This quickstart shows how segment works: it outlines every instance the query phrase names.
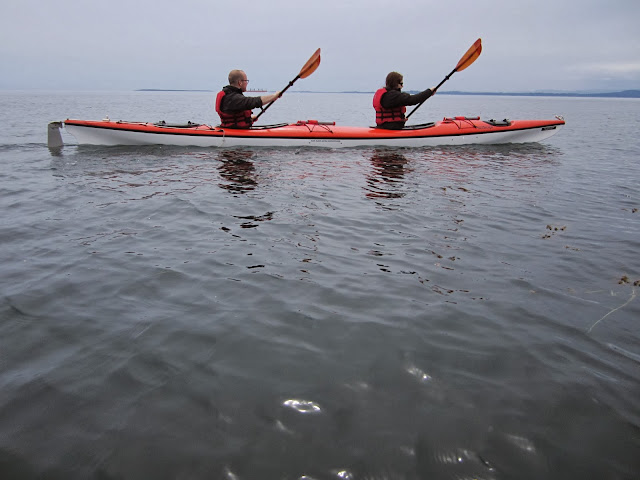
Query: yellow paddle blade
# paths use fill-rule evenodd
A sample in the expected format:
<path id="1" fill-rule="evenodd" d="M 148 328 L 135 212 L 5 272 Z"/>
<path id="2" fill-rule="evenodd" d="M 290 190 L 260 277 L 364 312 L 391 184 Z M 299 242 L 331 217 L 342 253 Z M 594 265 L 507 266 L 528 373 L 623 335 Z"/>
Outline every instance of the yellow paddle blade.
<path id="1" fill-rule="evenodd" d="M 299 74 L 299 78 L 305 78 L 312 74 L 318 67 L 321 61 L 320 54 L 321 49 L 319 47 L 316 51 L 302 68 Z"/>
<path id="2" fill-rule="evenodd" d="M 465 54 L 460 60 L 457 65 L 455 69 L 457 71 L 461 71 L 465 69 L 473 63 L 478 58 L 481 53 L 482 49 L 481 39 L 479 38 L 469 49 Z"/>

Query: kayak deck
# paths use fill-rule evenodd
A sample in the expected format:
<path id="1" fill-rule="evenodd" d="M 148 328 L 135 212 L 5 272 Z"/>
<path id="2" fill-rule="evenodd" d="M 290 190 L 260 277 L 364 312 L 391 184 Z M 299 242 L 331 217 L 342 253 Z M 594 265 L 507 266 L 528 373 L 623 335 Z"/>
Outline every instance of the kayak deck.
<path id="1" fill-rule="evenodd" d="M 332 122 L 322 122 L 310 120 L 293 123 L 253 127 L 249 129 L 234 129 L 195 123 L 177 124 L 104 120 L 100 121 L 68 119 L 62 122 L 52 122 L 49 126 L 50 147 L 56 142 L 53 130 L 64 128 L 77 139 L 79 144 L 102 145 L 169 145 L 214 147 L 259 146 L 290 147 L 311 146 L 335 148 L 365 146 L 419 147 L 426 146 L 539 142 L 555 134 L 565 123 L 561 116 L 551 120 L 482 120 L 478 117 L 452 117 L 428 124 L 409 126 L 399 130 L 389 130 L 372 127 L 339 126 Z"/>

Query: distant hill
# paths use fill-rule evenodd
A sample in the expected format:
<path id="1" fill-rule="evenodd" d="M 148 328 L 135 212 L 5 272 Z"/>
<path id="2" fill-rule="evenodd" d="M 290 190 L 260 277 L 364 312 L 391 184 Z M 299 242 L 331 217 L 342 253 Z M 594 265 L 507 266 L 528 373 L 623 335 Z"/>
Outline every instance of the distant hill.
<path id="1" fill-rule="evenodd" d="M 640 90 L 625 90 L 616 92 L 477 92 L 455 91 L 439 91 L 437 95 L 474 95 L 497 96 L 514 96 L 563 97 L 590 97 L 613 98 L 640 98 Z M 139 89 L 135 91 L 160 92 L 212 92 L 212 90 L 167 89 Z M 339 92 L 323 91 L 294 91 L 294 93 L 339 93 L 362 94 L 373 94 L 373 91 L 343 91 Z M 412 90 L 408 90 L 407 93 L 419 93 L 419 91 Z M 253 92 L 247 91 L 248 95 Z M 254 92 L 260 92 L 260 89 Z"/>
<path id="2" fill-rule="evenodd" d="M 134 91 L 138 91 L 157 92 L 211 92 L 211 90 L 207 90 L 185 89 L 157 89 L 148 88 L 144 89 L 138 89 Z"/>
<path id="3" fill-rule="evenodd" d="M 504 96 L 540 96 L 571 97 L 595 97 L 618 98 L 640 98 L 640 90 L 624 90 L 626 91 L 612 92 L 599 92 L 591 93 L 569 92 L 518 92 L 514 93 L 502 92 L 474 92 L 452 91 L 438 91 L 439 95 L 445 94 L 452 95 L 481 95 Z"/>
<path id="4" fill-rule="evenodd" d="M 551 96 L 556 97 L 589 97 L 620 98 L 640 98 L 640 90 L 624 90 L 626 91 L 610 92 L 519 92 L 479 92 L 457 91 L 438 91 L 438 95 L 464 95 L 507 96 L 530 96 L 547 97 Z M 342 91 L 338 92 L 324 91 L 295 91 L 295 93 L 339 93 L 362 94 L 369 94 L 373 95 L 374 91 Z M 405 92 L 412 94 L 420 93 L 416 90 L 405 90 Z"/>

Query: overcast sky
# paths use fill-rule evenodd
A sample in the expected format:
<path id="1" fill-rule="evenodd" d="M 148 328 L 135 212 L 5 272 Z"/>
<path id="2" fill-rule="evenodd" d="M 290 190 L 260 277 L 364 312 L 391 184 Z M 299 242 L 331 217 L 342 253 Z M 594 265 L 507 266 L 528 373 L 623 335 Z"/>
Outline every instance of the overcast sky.
<path id="1" fill-rule="evenodd" d="M 429 1 L 407 0 L 390 1 L 370 0 L 224 0 L 2 0 L 0 20 L 0 89 L 111 90 L 133 90 L 143 88 L 217 90 L 225 84 L 228 72 L 235 67 L 246 70 L 252 88 L 281 90 L 299 71 L 317 48 L 322 48 L 321 65 L 309 78 L 299 80 L 291 90 L 342 91 L 349 90 L 372 91 L 383 85 L 386 74 L 394 69 L 405 76 L 404 89 L 419 90 L 436 85 L 449 73 L 477 38 L 482 38 L 483 54 L 467 69 L 452 76 L 442 89 L 467 91 L 640 90 L 640 0 L 453 0 Z"/>

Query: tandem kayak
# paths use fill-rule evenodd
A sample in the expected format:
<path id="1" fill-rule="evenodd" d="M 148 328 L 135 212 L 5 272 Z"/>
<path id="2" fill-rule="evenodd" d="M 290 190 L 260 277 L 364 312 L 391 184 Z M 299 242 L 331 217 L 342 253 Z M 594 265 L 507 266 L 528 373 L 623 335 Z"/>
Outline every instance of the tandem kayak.
<path id="1" fill-rule="evenodd" d="M 63 143 L 60 132 L 62 128 L 75 137 L 79 145 L 159 145 L 213 147 L 320 147 L 333 148 L 383 146 L 394 147 L 421 147 L 451 145 L 523 143 L 543 141 L 555 134 L 566 123 L 562 117 L 557 116 L 552 120 L 482 120 L 478 117 L 452 117 L 431 123 L 406 127 L 401 130 L 388 130 L 372 127 L 339 126 L 332 122 L 324 122 L 313 120 L 300 121 L 290 124 L 282 124 L 253 127 L 249 129 L 234 129 L 195 123 L 178 124 L 138 122 L 105 119 L 100 121 L 68 119 L 60 122 L 50 122 L 49 127 L 48 143 L 50 147 L 61 147 Z"/>

